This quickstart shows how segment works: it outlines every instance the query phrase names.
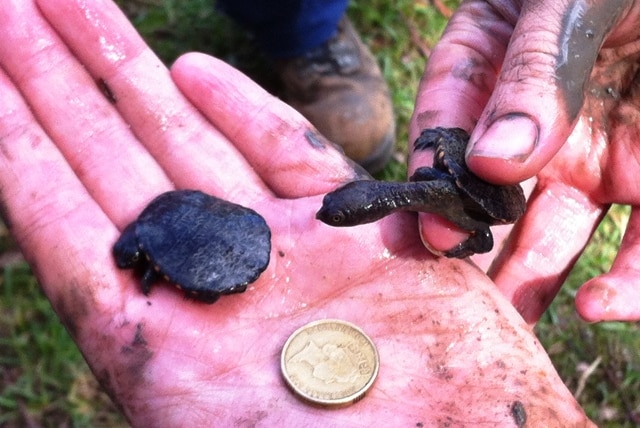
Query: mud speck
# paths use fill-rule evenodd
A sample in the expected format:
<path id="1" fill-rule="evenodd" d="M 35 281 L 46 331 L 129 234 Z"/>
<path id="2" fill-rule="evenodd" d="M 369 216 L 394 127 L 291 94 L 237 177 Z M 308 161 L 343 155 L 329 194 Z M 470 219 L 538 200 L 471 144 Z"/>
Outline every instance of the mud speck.
<path id="1" fill-rule="evenodd" d="M 525 427 L 527 417 L 526 412 L 524 406 L 520 401 L 517 400 L 512 403 L 511 408 L 511 414 L 517 427 L 521 428 Z"/>
<path id="2" fill-rule="evenodd" d="M 324 149 L 326 146 L 325 142 L 323 139 L 316 131 L 310 129 L 305 132 L 305 137 L 311 146 L 318 149 Z"/>

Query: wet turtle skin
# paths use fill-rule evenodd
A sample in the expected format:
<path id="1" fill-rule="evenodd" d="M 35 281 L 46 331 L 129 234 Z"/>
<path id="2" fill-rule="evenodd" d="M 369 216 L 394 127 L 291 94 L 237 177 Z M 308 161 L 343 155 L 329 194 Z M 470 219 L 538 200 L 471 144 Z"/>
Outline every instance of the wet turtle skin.
<path id="1" fill-rule="evenodd" d="M 520 185 L 498 186 L 484 181 L 470 172 L 465 163 L 465 150 L 470 136 L 464 130 L 457 128 L 437 128 L 423 130 L 414 146 L 416 150 L 434 149 L 434 166 L 417 169 L 409 182 L 397 183 L 372 180 L 362 180 L 351 182 L 325 195 L 321 208 L 315 217 L 332 226 L 353 226 L 376 221 L 396 211 L 413 211 L 428 212 L 440 215 L 462 229 L 469 232 L 469 238 L 444 254 L 448 257 L 462 258 L 477 253 L 485 253 L 493 248 L 493 239 L 489 225 L 514 223 L 524 212 L 526 202 Z"/>
<path id="2" fill-rule="evenodd" d="M 271 232 L 264 219 L 253 210 L 194 190 L 179 190 L 164 193 L 155 198 L 142 212 L 136 221 L 127 226 L 113 248 L 113 254 L 118 267 L 124 269 L 132 268 L 140 271 L 143 294 L 147 295 L 153 283 L 162 280 L 173 283 L 185 292 L 186 296 L 208 303 L 213 303 L 220 295 L 242 292 L 265 270 L 269 262 L 271 245 Z"/>
<path id="3" fill-rule="evenodd" d="M 410 179 L 412 181 L 430 180 L 433 175 L 433 170 L 448 173 L 455 181 L 456 187 L 474 202 L 469 204 L 469 210 L 477 207 L 479 216 L 487 216 L 486 221 L 492 224 L 507 224 L 515 222 L 524 212 L 526 202 L 521 186 L 517 185 L 504 185 L 500 186 L 489 183 L 474 175 L 466 166 L 465 157 L 466 148 L 469 138 L 469 134 L 461 128 L 437 128 L 423 130 L 420 136 L 413 145 L 416 150 L 434 149 L 434 166 L 418 168 Z"/>

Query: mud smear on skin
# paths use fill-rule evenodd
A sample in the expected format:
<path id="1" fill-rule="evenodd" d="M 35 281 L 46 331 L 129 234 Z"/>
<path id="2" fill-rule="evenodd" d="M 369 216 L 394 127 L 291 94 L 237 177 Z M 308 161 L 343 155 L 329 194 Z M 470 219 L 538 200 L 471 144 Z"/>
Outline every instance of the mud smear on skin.
<path id="1" fill-rule="evenodd" d="M 527 417 L 525 408 L 522 402 L 518 401 L 514 401 L 511 406 L 510 411 L 515 423 L 518 428 L 522 428 L 525 427 Z"/>
<path id="2" fill-rule="evenodd" d="M 122 364 L 113 365 L 112 371 L 106 368 L 94 373 L 99 382 L 119 410 L 129 418 L 130 414 L 144 413 L 147 404 L 143 401 L 137 400 L 135 396 L 140 387 L 145 384 L 144 373 L 145 366 L 153 356 L 153 352 L 149 350 L 147 341 L 144 337 L 144 323 L 137 323 L 133 337 L 130 343 L 121 347 L 119 355 L 122 359 Z M 105 338 L 105 353 L 114 348 L 113 338 Z M 130 323 L 126 322 L 121 327 L 128 327 Z"/>
<path id="3" fill-rule="evenodd" d="M 435 118 L 437 118 L 440 112 L 436 110 L 425 110 L 418 113 L 416 117 L 416 122 L 420 130 L 429 127 L 429 125 L 433 123 Z"/>
<path id="4" fill-rule="evenodd" d="M 87 287 L 83 287 L 76 281 L 72 281 L 68 286 L 64 288 L 65 292 L 61 293 L 59 298 L 55 301 L 51 300 L 52 305 L 57 315 L 74 341 L 78 344 L 82 331 L 82 326 L 87 325 L 87 320 L 89 316 L 89 302 L 93 302 L 93 295 L 89 292 Z M 91 370 L 103 389 L 120 412 L 125 414 L 124 409 L 114 387 L 113 377 L 120 378 L 116 375 L 114 376 L 105 368 L 98 371 L 94 361 L 89 366 Z M 102 336 L 98 341 L 100 344 L 97 350 L 106 355 L 113 349 L 113 338 L 106 336 Z M 32 264 L 32 269 L 37 277 L 37 268 Z M 85 359 L 89 364 L 91 361 L 86 355 Z M 119 384 L 119 378 L 114 384 Z M 84 355 L 83 349 L 80 349 Z"/>
<path id="5" fill-rule="evenodd" d="M 344 152 L 343 148 L 339 145 L 334 143 L 327 139 L 315 129 L 307 129 L 304 134 L 305 138 L 311 147 L 317 150 L 325 150 L 329 146 L 334 148 L 343 154 L 347 163 L 354 171 L 353 179 L 368 179 L 372 177 L 365 169 L 354 161 L 344 155 Z"/>
<path id="6" fill-rule="evenodd" d="M 481 93 L 489 93 L 494 85 L 487 82 L 489 80 L 485 71 L 486 70 L 478 60 L 474 58 L 468 58 L 455 64 L 451 72 L 454 77 L 471 83 Z"/>
<path id="7" fill-rule="evenodd" d="M 81 330 L 81 326 L 86 325 L 86 320 L 90 313 L 88 307 L 87 302 L 93 301 L 93 295 L 89 292 L 87 287 L 78 283 L 76 280 L 72 280 L 70 284 L 63 289 L 67 292 L 61 293 L 59 299 L 52 303 L 59 318 L 73 339 L 78 342 Z M 37 267 L 32 264 L 32 269 L 37 275 Z"/>
<path id="8" fill-rule="evenodd" d="M 125 409 L 131 410 L 131 403 L 136 403 L 132 396 L 144 383 L 144 368 L 153 355 L 144 336 L 144 323 L 136 323 L 130 343 L 121 346 L 118 353 L 115 338 L 107 332 L 97 340 L 98 346 L 91 351 L 98 355 L 112 355 L 106 359 L 119 358 L 119 362 L 110 365 L 100 358 L 92 360 L 90 367 L 99 382 L 114 403 L 122 413 L 126 414 Z M 74 281 L 65 288 L 66 293 L 61 293 L 60 298 L 52 302 L 53 307 L 72 338 L 78 343 L 83 333 L 83 326 L 87 325 L 93 307 L 94 297 L 89 288 Z M 121 324 L 121 328 L 130 328 L 131 323 L 125 322 Z M 32 265 L 33 270 L 37 275 L 37 266 Z M 121 403 L 127 403 L 126 407 Z"/>
<path id="9" fill-rule="evenodd" d="M 629 101 L 640 97 L 640 65 L 637 61 L 640 57 L 640 53 L 635 53 L 635 61 L 617 57 L 616 52 L 602 52 L 593 71 L 586 91 L 587 97 L 582 111 L 593 121 L 592 128 L 600 130 L 611 139 L 610 133 L 618 124 L 634 129 L 640 118 L 635 108 L 624 108 Z"/>
<path id="10" fill-rule="evenodd" d="M 327 147 L 328 141 L 323 137 L 316 131 L 309 128 L 304 134 L 305 137 L 311 147 L 318 149 L 323 149 Z"/>
<path id="11" fill-rule="evenodd" d="M 154 354 L 149 349 L 143 334 L 144 323 L 140 323 L 136 324 L 136 329 L 133 340 L 130 344 L 121 347 L 121 355 L 127 359 L 126 371 L 128 374 L 129 382 L 133 381 L 136 385 L 142 380 L 142 372 L 146 364 Z"/>
<path id="12" fill-rule="evenodd" d="M 556 75 L 561 96 L 566 106 L 566 114 L 571 122 L 575 119 L 583 106 L 585 85 L 597 58 L 600 49 L 606 36 L 614 25 L 629 2 L 628 0 L 613 0 L 592 5 L 582 0 L 571 2 L 563 19 L 558 42 L 559 46 L 559 51 L 556 58 Z"/>

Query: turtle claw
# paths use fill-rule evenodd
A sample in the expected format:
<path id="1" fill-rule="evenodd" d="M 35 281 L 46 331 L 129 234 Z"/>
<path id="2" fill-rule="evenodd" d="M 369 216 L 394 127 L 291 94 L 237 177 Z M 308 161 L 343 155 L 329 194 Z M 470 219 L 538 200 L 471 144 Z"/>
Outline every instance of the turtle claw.
<path id="1" fill-rule="evenodd" d="M 141 279 L 141 288 L 144 295 L 148 296 L 150 292 L 152 284 L 158 280 L 160 276 L 152 266 L 146 266 L 146 270 L 144 272 Z"/>
<path id="2" fill-rule="evenodd" d="M 454 139 L 460 141 L 468 141 L 469 136 L 467 132 L 460 128 L 448 128 L 439 127 L 435 128 L 430 128 L 424 129 L 414 143 L 414 150 L 423 150 L 436 148 L 442 139 Z"/>
<path id="3" fill-rule="evenodd" d="M 486 229 L 479 229 L 472 232 L 468 239 L 467 239 L 448 251 L 444 252 L 444 256 L 451 258 L 465 258 L 474 254 L 479 254 L 489 252 L 493 247 L 493 236 L 487 225 Z"/>

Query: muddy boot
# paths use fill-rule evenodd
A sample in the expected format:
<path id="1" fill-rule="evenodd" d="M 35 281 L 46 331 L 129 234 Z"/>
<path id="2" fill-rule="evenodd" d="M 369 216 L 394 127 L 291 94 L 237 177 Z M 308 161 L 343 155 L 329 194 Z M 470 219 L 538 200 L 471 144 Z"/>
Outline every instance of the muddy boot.
<path id="1" fill-rule="evenodd" d="M 395 140 L 395 124 L 389 92 L 380 70 L 372 54 L 363 43 L 347 18 L 343 18 L 338 27 L 336 35 L 319 47 L 302 56 L 280 61 L 277 67 L 285 89 L 285 100 L 299 111 L 326 137 L 343 148 L 347 156 L 360 164 L 371 173 L 379 172 L 390 158 Z"/>

